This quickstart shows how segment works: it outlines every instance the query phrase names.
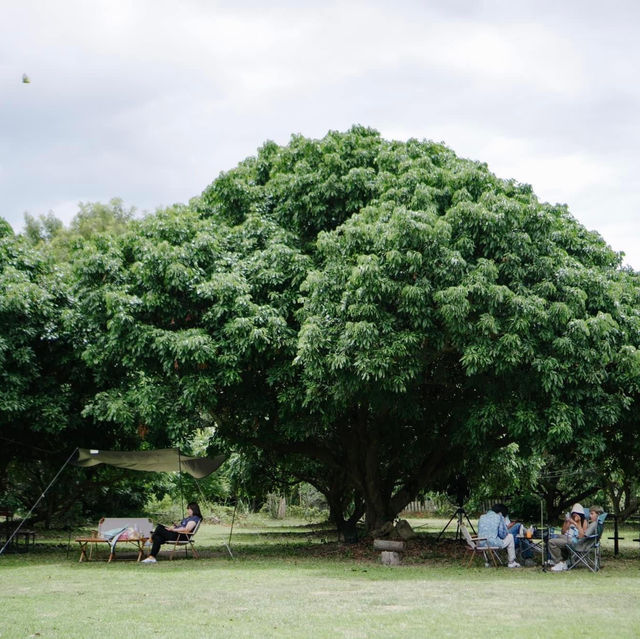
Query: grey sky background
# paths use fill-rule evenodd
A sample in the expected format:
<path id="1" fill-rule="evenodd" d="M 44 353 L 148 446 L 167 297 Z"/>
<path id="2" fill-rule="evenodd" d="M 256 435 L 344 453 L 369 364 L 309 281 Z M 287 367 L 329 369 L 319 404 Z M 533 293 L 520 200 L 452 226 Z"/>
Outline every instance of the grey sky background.
<path id="1" fill-rule="evenodd" d="M 51 211 L 67 223 L 78 210 L 78 201 L 106 201 L 117 196 L 142 211 L 189 200 L 217 176 L 257 150 L 268 138 L 285 145 L 294 132 L 315 138 L 357 123 L 377 128 L 385 138 L 425 138 L 445 143 L 461 156 L 485 162 L 496 175 L 531 184 L 540 200 L 567 203 L 572 214 L 589 229 L 597 230 L 615 250 L 626 252 L 625 262 L 640 271 L 640 85 L 638 81 L 640 5 L 631 1 L 436 1 L 353 2 L 108 0 L 0 0 L 0 215 L 20 231 L 25 210 L 35 216 Z M 28 73 L 32 83 L 22 84 L 22 73 Z"/>

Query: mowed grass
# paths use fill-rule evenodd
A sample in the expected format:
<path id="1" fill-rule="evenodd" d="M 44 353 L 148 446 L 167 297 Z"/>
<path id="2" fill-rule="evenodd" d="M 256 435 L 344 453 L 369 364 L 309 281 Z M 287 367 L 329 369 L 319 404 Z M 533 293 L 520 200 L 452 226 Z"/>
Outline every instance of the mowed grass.
<path id="1" fill-rule="evenodd" d="M 331 529 L 294 522 L 241 522 L 232 537 L 233 561 L 224 548 L 230 529 L 226 526 L 203 525 L 197 537 L 202 556 L 201 560 L 185 559 L 183 552 L 171 562 L 162 557 L 156 565 L 142 565 L 129 560 L 132 556 L 123 545 L 116 562 L 95 561 L 79 564 L 77 546 L 73 541 L 68 555 L 62 539 L 26 553 L 0 556 L 0 638 L 17 637 L 91 637 L 122 636 L 132 639 L 184 635 L 191 637 L 308 637 L 319 638 L 424 637 L 489 637 L 516 634 L 521 637 L 576 637 L 576 623 L 591 636 L 640 637 L 640 549 L 629 540 L 637 535 L 627 532 L 620 557 L 614 558 L 607 540 L 603 569 L 595 575 L 583 569 L 562 573 L 545 573 L 539 567 L 514 570 L 485 568 L 479 562 L 467 569 L 464 550 L 453 542 L 435 543 L 437 532 L 445 522 L 412 520 L 422 537 L 400 567 L 380 566 L 369 542 L 347 545 L 337 543 Z"/>

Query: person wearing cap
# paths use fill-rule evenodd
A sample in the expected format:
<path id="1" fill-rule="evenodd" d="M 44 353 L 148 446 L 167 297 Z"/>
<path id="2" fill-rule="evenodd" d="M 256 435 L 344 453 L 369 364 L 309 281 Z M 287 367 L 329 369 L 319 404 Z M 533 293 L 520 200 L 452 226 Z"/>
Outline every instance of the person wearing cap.
<path id="1" fill-rule="evenodd" d="M 577 542 L 576 547 L 577 550 L 584 550 L 590 543 L 594 543 L 589 538 L 597 535 L 598 519 L 600 515 L 604 513 L 604 509 L 598 505 L 592 505 L 589 510 L 589 521 L 585 531 L 584 537 Z"/>
<path id="2" fill-rule="evenodd" d="M 562 528 L 562 534 L 549 540 L 548 547 L 551 562 L 553 566 L 551 570 L 555 572 L 566 570 L 567 566 L 564 556 L 568 553 L 566 546 L 570 544 L 575 546 L 587 533 L 587 522 L 585 516 L 585 511 L 580 503 L 575 503 L 566 518 Z"/>
<path id="3" fill-rule="evenodd" d="M 479 518 L 478 527 L 478 537 L 487 541 L 479 541 L 478 545 L 485 545 L 507 549 L 508 561 L 508 568 L 514 568 L 521 567 L 515 558 L 515 544 L 514 535 L 508 532 L 507 524 L 505 518 L 508 512 L 506 508 L 503 504 L 494 504 L 490 510 Z"/>

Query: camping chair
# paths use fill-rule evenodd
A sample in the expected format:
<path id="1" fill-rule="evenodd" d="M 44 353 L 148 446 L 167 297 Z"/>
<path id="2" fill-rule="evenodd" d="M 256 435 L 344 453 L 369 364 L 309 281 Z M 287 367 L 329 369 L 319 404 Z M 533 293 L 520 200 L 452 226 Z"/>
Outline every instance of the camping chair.
<path id="1" fill-rule="evenodd" d="M 486 542 L 486 538 L 472 537 L 464 524 L 460 524 L 460 530 L 466 543 L 466 550 L 470 552 L 470 559 L 467 566 L 470 567 L 475 556 L 481 553 L 484 559 L 485 566 L 489 566 L 489 558 L 495 567 L 503 563 L 498 553 L 503 548 L 495 546 L 482 545 L 478 542 Z"/>
<path id="2" fill-rule="evenodd" d="M 595 573 L 600 569 L 601 557 L 601 546 L 600 542 L 607 513 L 603 513 L 598 516 L 596 533 L 583 538 L 573 547 L 570 543 L 566 547 L 569 552 L 569 558 L 567 562 L 567 569 L 570 570 L 581 564 L 585 566 Z"/>
<path id="3" fill-rule="evenodd" d="M 184 546 L 186 554 L 188 552 L 188 548 L 190 547 L 195 558 L 199 560 L 199 556 L 194 546 L 194 542 L 193 538 L 197 532 L 200 526 L 202 520 L 199 520 L 193 529 L 190 533 L 179 533 L 178 539 L 167 541 L 164 544 L 173 546 L 170 552 L 169 558 L 171 561 L 176 550 L 179 546 Z"/>

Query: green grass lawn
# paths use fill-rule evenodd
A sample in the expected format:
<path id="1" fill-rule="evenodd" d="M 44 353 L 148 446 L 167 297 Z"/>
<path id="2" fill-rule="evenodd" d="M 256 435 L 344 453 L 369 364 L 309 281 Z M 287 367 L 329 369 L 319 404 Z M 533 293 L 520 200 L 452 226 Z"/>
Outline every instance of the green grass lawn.
<path id="1" fill-rule="evenodd" d="M 181 555 L 171 562 L 161 557 L 157 565 L 141 565 L 127 559 L 133 555 L 123 549 L 114 563 L 95 561 L 79 564 L 77 544 L 72 543 L 68 556 L 66 539 L 52 537 L 29 553 L 0 556 L 0 637 L 150 638 L 183 635 L 190 637 L 349 637 L 485 637 L 502 636 L 574 638 L 576 634 L 607 637 L 640 637 L 640 548 L 630 540 L 636 531 L 626 531 L 620 557 L 612 557 L 612 542 L 607 540 L 602 570 L 595 575 L 583 569 L 562 573 L 544 573 L 539 567 L 514 570 L 486 568 L 479 563 L 467 570 L 462 548 L 453 542 L 435 543 L 435 537 L 447 520 L 411 520 L 421 535 L 401 567 L 380 566 L 370 543 L 339 544 L 330 528 L 295 522 L 244 521 L 234 531 L 232 547 L 236 559 L 229 559 L 224 546 L 230 527 L 203 525 L 197 539 L 203 555 L 199 561 Z"/>

